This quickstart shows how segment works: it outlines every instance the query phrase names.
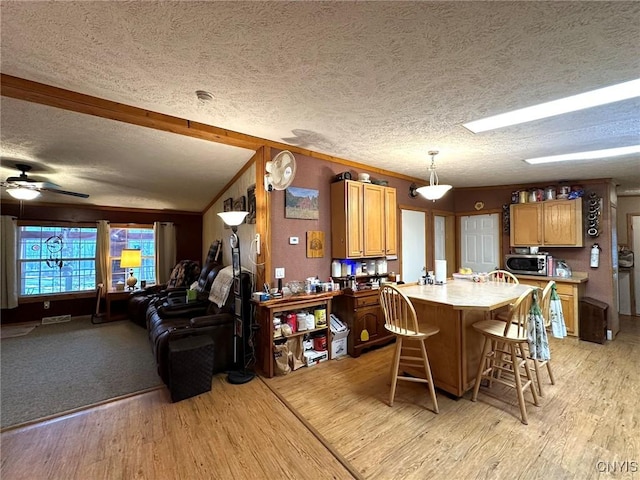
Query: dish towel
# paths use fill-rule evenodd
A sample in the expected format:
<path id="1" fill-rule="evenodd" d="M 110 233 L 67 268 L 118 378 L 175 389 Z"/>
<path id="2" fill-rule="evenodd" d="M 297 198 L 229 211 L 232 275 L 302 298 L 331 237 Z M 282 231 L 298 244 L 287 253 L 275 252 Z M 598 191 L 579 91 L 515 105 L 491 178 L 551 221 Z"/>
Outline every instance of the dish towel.
<path id="1" fill-rule="evenodd" d="M 227 299 L 233 283 L 233 270 L 232 266 L 227 266 L 220 270 L 216 276 L 211 287 L 208 299 L 213 303 L 215 303 L 220 308 L 224 305 Z"/>
<path id="2" fill-rule="evenodd" d="M 550 351 L 543 317 L 535 295 L 530 309 L 528 323 L 528 340 L 530 355 L 531 358 L 539 360 L 550 360 Z"/>
<path id="3" fill-rule="evenodd" d="M 557 293 L 555 284 L 553 285 L 551 294 L 550 307 L 549 311 L 552 335 L 556 338 L 563 338 L 567 336 L 566 325 L 564 319 L 561 301 Z"/>

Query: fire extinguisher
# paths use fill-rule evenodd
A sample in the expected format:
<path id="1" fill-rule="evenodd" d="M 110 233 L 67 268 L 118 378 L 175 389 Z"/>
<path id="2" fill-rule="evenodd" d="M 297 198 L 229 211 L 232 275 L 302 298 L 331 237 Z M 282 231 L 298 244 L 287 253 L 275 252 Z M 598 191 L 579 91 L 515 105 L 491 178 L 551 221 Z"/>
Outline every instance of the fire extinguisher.
<path id="1" fill-rule="evenodd" d="M 595 268 L 599 267 L 599 260 L 600 248 L 598 244 L 594 244 L 592 247 L 591 251 L 590 260 L 590 267 Z"/>

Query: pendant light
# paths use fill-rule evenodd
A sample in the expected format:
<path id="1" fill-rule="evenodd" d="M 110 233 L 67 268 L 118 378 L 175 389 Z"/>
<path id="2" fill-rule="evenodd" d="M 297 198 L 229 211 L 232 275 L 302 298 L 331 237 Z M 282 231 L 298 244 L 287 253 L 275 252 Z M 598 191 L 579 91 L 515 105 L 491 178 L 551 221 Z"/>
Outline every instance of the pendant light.
<path id="1" fill-rule="evenodd" d="M 439 152 L 434 150 L 427 152 L 431 157 L 431 164 L 429 168 L 430 176 L 430 184 L 427 186 L 423 186 L 416 189 L 416 191 L 427 199 L 434 201 L 443 197 L 446 192 L 453 187 L 450 185 L 440 185 L 436 171 L 435 164 L 435 157 Z"/>

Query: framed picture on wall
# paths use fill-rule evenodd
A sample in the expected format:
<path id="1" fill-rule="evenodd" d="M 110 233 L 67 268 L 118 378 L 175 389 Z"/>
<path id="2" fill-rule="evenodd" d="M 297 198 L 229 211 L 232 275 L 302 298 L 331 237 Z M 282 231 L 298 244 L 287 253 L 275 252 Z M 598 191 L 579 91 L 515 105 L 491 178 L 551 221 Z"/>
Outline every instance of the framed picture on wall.
<path id="1" fill-rule="evenodd" d="M 319 219 L 319 190 L 295 187 L 286 188 L 285 195 L 285 218 L 315 220 Z"/>
<path id="2" fill-rule="evenodd" d="M 246 218 L 246 223 L 251 224 L 256 224 L 256 198 L 255 193 L 256 185 L 254 184 L 247 188 L 247 207 L 249 213 Z"/>

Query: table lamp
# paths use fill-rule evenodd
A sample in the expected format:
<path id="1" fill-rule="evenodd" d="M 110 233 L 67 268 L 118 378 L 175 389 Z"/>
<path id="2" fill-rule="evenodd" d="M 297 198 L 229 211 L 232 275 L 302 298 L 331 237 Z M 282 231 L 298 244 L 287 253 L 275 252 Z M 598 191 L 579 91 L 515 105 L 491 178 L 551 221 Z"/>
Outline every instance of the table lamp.
<path id="1" fill-rule="evenodd" d="M 138 279 L 134 275 L 133 268 L 137 268 L 141 266 L 141 249 L 123 249 L 121 253 L 120 267 L 125 269 L 125 277 L 126 275 L 126 269 L 130 267 L 130 276 L 126 279 L 126 283 L 130 290 L 134 289 Z"/>

